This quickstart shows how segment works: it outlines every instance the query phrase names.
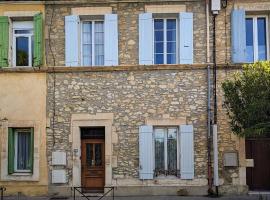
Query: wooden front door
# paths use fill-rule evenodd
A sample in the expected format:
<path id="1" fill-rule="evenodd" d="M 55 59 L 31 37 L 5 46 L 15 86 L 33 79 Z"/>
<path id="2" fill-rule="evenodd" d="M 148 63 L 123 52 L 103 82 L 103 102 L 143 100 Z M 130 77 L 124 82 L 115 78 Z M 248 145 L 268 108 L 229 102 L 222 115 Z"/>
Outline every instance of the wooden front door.
<path id="1" fill-rule="evenodd" d="M 104 139 L 83 139 L 82 142 L 82 152 L 81 156 L 82 172 L 82 178 L 81 176 L 83 191 L 86 192 L 104 192 L 105 180 L 105 152 Z"/>
<path id="2" fill-rule="evenodd" d="M 247 167 L 246 173 L 247 181 L 247 186 L 248 184 L 250 190 L 270 190 L 270 139 L 268 138 L 264 138 L 260 139 L 246 139 L 246 158 L 249 159 L 253 159 L 254 161 L 254 167 Z"/>

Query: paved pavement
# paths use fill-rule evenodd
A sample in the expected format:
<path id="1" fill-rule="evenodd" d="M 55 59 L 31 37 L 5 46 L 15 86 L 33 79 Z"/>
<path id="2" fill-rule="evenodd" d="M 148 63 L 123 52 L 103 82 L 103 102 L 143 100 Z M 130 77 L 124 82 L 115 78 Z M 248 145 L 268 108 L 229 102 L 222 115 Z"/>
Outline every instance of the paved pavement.
<path id="1" fill-rule="evenodd" d="M 224 196 L 216 198 L 211 197 L 195 196 L 184 197 L 180 196 L 145 196 L 119 197 L 115 197 L 114 200 L 211 200 L 239 200 L 270 200 L 270 194 L 263 194 L 261 195 L 256 195 L 236 196 Z M 17 197 L 19 196 L 15 196 L 11 197 L 4 197 L 4 199 L 2 200 L 73 200 L 73 198 L 60 198 L 40 197 L 29 197 L 23 196 Z M 86 198 L 78 197 L 77 196 L 75 200 L 87 200 Z M 102 199 L 106 200 L 113 200 L 113 198 L 111 197 L 107 197 Z M 98 197 L 91 197 L 90 200 L 98 200 Z"/>

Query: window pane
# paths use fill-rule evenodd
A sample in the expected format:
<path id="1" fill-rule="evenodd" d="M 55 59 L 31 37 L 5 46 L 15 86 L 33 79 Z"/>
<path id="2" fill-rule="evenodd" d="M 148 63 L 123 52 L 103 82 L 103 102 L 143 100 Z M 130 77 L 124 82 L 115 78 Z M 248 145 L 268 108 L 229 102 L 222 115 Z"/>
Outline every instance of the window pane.
<path id="1" fill-rule="evenodd" d="M 95 65 L 104 65 L 104 29 L 104 23 L 102 22 L 95 22 Z"/>
<path id="2" fill-rule="evenodd" d="M 157 30 L 163 30 L 163 19 L 155 19 L 154 22 L 154 29 Z"/>
<path id="3" fill-rule="evenodd" d="M 257 29 L 258 37 L 258 60 L 266 60 L 267 58 L 266 40 L 266 18 L 258 18 L 257 23 L 258 31 Z"/>
<path id="4" fill-rule="evenodd" d="M 167 54 L 167 64 L 176 64 L 176 54 Z"/>
<path id="5" fill-rule="evenodd" d="M 29 162 L 31 158 L 30 153 L 30 133 L 28 132 L 18 132 L 17 139 L 17 170 L 30 170 L 30 162 Z"/>
<path id="6" fill-rule="evenodd" d="M 27 37 L 16 37 L 16 66 L 29 66 L 29 38 Z"/>
<path id="7" fill-rule="evenodd" d="M 168 19 L 167 22 L 167 30 L 171 29 L 176 30 L 176 19 Z"/>
<path id="8" fill-rule="evenodd" d="M 171 31 L 167 31 L 167 41 L 176 41 L 176 30 L 169 30 Z"/>
<path id="9" fill-rule="evenodd" d="M 254 50 L 253 33 L 253 19 L 251 18 L 247 18 L 246 21 L 246 40 L 247 56 L 247 62 L 253 62 L 254 60 Z"/>
<path id="10" fill-rule="evenodd" d="M 15 30 L 15 34 L 29 34 L 33 33 L 33 30 Z"/>
<path id="11" fill-rule="evenodd" d="M 158 170 L 165 170 L 164 153 L 164 136 L 165 134 L 163 129 L 156 129 L 155 132 L 155 169 Z"/>
<path id="12" fill-rule="evenodd" d="M 167 42 L 167 53 L 176 53 L 176 42 Z"/>
<path id="13" fill-rule="evenodd" d="M 155 42 L 155 47 L 154 47 L 155 49 L 155 53 L 163 53 L 164 51 L 164 43 L 162 42 Z"/>
<path id="14" fill-rule="evenodd" d="M 162 54 L 155 54 L 155 62 L 153 63 L 158 64 L 164 64 L 164 60 L 163 56 L 165 55 Z"/>
<path id="15" fill-rule="evenodd" d="M 83 22 L 83 33 L 91 33 L 92 31 L 92 22 Z"/>
<path id="16" fill-rule="evenodd" d="M 95 144 L 95 166 L 102 166 L 102 144 Z"/>
<path id="17" fill-rule="evenodd" d="M 177 174 L 176 169 L 177 171 L 177 130 L 175 129 L 168 129 L 167 144 L 167 149 L 168 167 L 168 173 L 172 175 L 176 175 Z"/>
<path id="18" fill-rule="evenodd" d="M 164 41 L 164 32 L 162 31 L 155 31 L 155 40 L 154 38 L 155 42 L 158 41 Z"/>
<path id="19" fill-rule="evenodd" d="M 93 144 L 88 143 L 87 145 L 86 143 L 86 163 L 87 167 L 89 167 L 94 166 L 93 151 Z"/>

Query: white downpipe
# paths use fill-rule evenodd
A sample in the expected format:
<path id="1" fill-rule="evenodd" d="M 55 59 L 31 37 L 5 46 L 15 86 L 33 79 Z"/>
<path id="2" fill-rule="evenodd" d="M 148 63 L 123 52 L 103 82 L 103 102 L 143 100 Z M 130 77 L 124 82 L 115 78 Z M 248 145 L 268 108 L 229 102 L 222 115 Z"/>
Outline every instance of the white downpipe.
<path id="1" fill-rule="evenodd" d="M 210 40 L 209 25 L 209 0 L 206 0 L 206 49 L 207 47 L 206 55 L 206 59 L 207 63 L 210 63 Z"/>
<path id="2" fill-rule="evenodd" d="M 217 124 L 214 124 L 213 127 L 213 145 L 214 161 L 214 186 L 219 186 L 219 181 L 218 166 L 218 144 L 217 129 Z"/>

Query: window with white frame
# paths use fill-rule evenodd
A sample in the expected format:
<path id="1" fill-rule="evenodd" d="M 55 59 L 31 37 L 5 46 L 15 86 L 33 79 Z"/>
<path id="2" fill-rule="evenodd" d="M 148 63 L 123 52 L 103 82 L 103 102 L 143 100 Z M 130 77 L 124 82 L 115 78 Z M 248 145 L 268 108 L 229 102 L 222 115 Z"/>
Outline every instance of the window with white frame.
<path id="1" fill-rule="evenodd" d="M 247 58 L 247 62 L 254 62 L 262 60 L 267 60 L 268 58 L 269 51 L 268 46 L 268 17 L 266 16 L 247 16 L 246 19 L 246 38 Z"/>
<path id="2" fill-rule="evenodd" d="M 16 22 L 13 22 L 12 30 L 13 38 L 13 49 L 12 53 L 13 57 L 12 58 L 13 62 L 13 66 L 21 66 L 19 67 L 28 66 L 33 66 L 33 53 L 34 45 L 33 26 L 33 22 L 31 21 L 22 21 L 24 22 L 18 21 L 14 21 Z"/>
<path id="3" fill-rule="evenodd" d="M 81 58 L 82 56 L 82 65 L 85 66 L 99 66 L 104 65 L 104 22 L 102 21 L 83 21 L 82 24 L 82 53 Z"/>
<path id="4" fill-rule="evenodd" d="M 177 62 L 177 20 L 175 19 L 154 19 L 154 63 L 157 64 L 176 64 Z"/>
<path id="5" fill-rule="evenodd" d="M 175 127 L 155 127 L 154 130 L 154 166 L 155 176 L 163 176 L 161 175 L 169 176 L 167 175 L 179 176 L 178 163 L 179 158 L 178 160 L 179 155 L 178 154 L 179 138 L 178 129 Z"/>

